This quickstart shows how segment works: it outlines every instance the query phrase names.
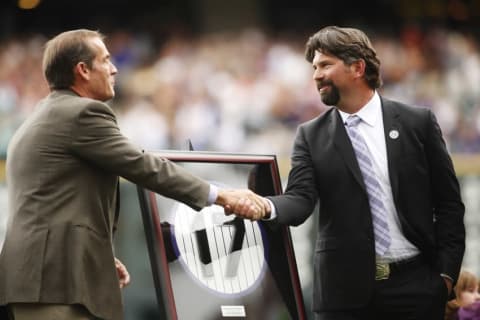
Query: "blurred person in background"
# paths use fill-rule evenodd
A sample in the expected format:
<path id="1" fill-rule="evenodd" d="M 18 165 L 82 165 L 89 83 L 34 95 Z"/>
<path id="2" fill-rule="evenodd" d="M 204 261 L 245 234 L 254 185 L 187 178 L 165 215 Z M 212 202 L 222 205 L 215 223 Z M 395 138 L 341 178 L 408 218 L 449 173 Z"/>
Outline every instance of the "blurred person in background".
<path id="1" fill-rule="evenodd" d="M 360 29 L 329 26 L 320 30 L 309 39 L 306 45 L 306 59 L 313 65 L 313 76 L 323 103 L 332 107 L 321 115 L 299 126 L 295 139 L 287 187 L 283 195 L 267 198 L 271 211 L 266 214 L 276 223 L 296 226 L 304 222 L 311 214 L 318 201 L 319 211 L 314 259 L 313 310 L 317 320 L 369 320 L 373 319 L 406 320 L 443 320 L 447 299 L 459 274 L 465 248 L 464 208 L 456 175 L 435 116 L 429 109 L 410 106 L 380 96 L 377 90 L 381 85 L 380 62 L 370 40 Z"/>
<path id="2" fill-rule="evenodd" d="M 0 257 L 0 305 L 7 306 L 10 318 L 15 320 L 62 319 L 123 319 L 121 289 L 130 282 L 130 277 L 126 268 L 114 255 L 112 239 L 117 223 L 119 208 L 118 182 L 120 177 L 186 204 L 197 210 L 214 203 L 227 207 L 229 214 L 240 204 L 244 214 L 257 219 L 263 216 L 262 203 L 249 190 L 222 190 L 189 173 L 184 169 L 167 160 L 142 151 L 120 133 L 115 114 L 105 102 L 114 97 L 114 80 L 117 70 L 110 60 L 110 55 L 103 41 L 104 36 L 95 31 L 81 29 L 61 33 L 46 44 L 43 61 L 43 70 L 51 91 L 37 106 L 33 114 L 22 124 L 9 143 L 6 167 L 10 211 L 4 245 Z"/>
<path id="3" fill-rule="evenodd" d="M 445 320 L 480 320 L 480 304 L 479 281 L 478 276 L 467 270 L 461 270 L 458 280 L 454 288 L 455 298 L 449 301 L 447 304 L 445 315 Z"/>

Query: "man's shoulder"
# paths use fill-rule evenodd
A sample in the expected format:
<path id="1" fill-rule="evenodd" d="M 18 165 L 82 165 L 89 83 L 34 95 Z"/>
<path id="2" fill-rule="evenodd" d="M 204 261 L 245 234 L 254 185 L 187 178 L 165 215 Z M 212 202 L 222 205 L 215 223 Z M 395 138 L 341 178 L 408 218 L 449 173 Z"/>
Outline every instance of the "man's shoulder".
<path id="1" fill-rule="evenodd" d="M 424 114 L 431 112 L 430 108 L 423 106 L 419 105 L 411 104 L 388 98 L 381 96 L 382 105 L 386 108 L 390 108 L 394 110 L 395 112 L 403 114 L 419 115 Z"/>
<path id="2" fill-rule="evenodd" d="M 334 118 L 336 115 L 335 107 L 330 107 L 319 115 L 305 122 L 301 123 L 299 127 L 304 128 L 302 129 L 307 129 L 315 127 L 324 125 L 330 123 Z"/>
<path id="3" fill-rule="evenodd" d="M 97 112 L 105 113 L 113 115 L 113 110 L 104 102 L 86 97 L 80 96 L 69 90 L 59 90 L 51 93 L 47 99 L 46 103 L 55 108 L 59 108 L 65 112 L 68 112 L 74 114 L 80 114 L 86 112 L 89 110 L 94 110 Z"/>

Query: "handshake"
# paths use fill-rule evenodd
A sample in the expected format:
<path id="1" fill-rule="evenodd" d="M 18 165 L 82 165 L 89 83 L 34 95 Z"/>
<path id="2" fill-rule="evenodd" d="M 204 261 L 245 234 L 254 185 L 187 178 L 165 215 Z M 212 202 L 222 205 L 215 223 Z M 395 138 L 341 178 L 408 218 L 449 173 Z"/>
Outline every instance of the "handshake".
<path id="1" fill-rule="evenodd" d="M 218 191 L 218 195 L 215 204 L 221 205 L 224 209 L 227 215 L 234 214 L 237 216 L 245 219 L 254 220 L 268 219 L 270 217 L 271 209 L 269 201 L 253 192 L 249 190 L 227 190 L 223 189 Z"/>

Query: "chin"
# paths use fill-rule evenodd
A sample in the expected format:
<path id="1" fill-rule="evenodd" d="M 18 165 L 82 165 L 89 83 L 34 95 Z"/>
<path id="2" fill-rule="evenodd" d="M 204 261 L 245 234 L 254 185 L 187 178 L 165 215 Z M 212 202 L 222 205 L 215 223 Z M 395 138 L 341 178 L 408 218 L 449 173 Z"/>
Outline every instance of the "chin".
<path id="1" fill-rule="evenodd" d="M 100 98 L 96 99 L 98 100 L 104 102 L 111 100 L 114 96 L 114 94 L 108 94 L 110 95 L 105 95 Z"/>
<path id="2" fill-rule="evenodd" d="M 115 94 L 116 93 L 112 90 L 109 94 L 106 95 L 106 100 L 109 100 L 114 98 Z"/>

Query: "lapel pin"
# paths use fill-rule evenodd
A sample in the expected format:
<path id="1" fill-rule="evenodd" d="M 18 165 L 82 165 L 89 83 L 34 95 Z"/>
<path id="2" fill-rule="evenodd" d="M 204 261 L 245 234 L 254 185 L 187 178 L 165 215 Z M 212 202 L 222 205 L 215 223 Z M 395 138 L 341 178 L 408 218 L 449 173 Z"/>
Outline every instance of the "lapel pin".
<path id="1" fill-rule="evenodd" d="M 395 130 L 391 130 L 389 133 L 389 137 L 392 139 L 397 139 L 399 137 L 399 133 L 398 131 L 394 129 Z"/>

